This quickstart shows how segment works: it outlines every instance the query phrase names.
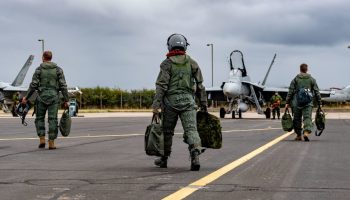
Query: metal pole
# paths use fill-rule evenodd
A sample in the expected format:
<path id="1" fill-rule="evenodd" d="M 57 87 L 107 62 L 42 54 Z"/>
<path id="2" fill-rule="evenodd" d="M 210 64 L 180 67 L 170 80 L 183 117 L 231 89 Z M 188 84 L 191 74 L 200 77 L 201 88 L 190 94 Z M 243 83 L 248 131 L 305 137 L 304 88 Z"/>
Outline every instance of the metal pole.
<path id="1" fill-rule="evenodd" d="M 79 106 L 81 110 L 82 107 L 82 93 L 80 93 L 80 105 Z"/>
<path id="2" fill-rule="evenodd" d="M 211 80 L 212 84 L 211 84 L 213 88 L 213 64 L 214 66 L 213 62 L 213 58 L 214 60 L 213 55 L 213 50 L 214 52 L 213 48 L 213 44 L 211 43 L 212 44 L 207 44 L 207 46 L 211 46 L 211 65 L 212 75 L 211 73 L 212 77 L 212 82 Z"/>
<path id="3" fill-rule="evenodd" d="M 122 109 L 123 108 L 122 101 L 123 101 L 122 94 L 122 89 L 121 91 L 121 95 L 120 108 Z"/>
<path id="4" fill-rule="evenodd" d="M 44 39 L 39 39 L 38 41 L 42 43 L 42 54 L 43 54 L 45 49 L 44 46 Z"/>
<path id="5" fill-rule="evenodd" d="M 213 86 L 213 58 L 214 60 L 213 55 L 213 44 L 211 44 L 211 51 L 212 65 L 212 88 Z"/>
<path id="6" fill-rule="evenodd" d="M 140 110 L 142 107 L 142 100 L 141 91 L 140 94 Z"/>
<path id="7" fill-rule="evenodd" d="M 102 111 L 102 90 L 100 93 L 100 108 Z"/>

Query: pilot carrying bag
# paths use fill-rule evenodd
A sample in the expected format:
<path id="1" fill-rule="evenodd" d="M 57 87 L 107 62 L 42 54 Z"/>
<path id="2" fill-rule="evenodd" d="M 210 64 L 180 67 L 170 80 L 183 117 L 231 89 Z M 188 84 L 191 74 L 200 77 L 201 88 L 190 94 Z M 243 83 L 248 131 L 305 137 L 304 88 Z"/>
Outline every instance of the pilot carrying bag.
<path id="1" fill-rule="evenodd" d="M 221 129 L 220 120 L 219 118 L 213 115 L 206 112 L 202 112 L 201 111 L 197 112 L 197 130 L 201 139 L 202 148 L 203 147 L 216 149 L 220 149 L 222 146 L 222 133 Z"/>
<path id="2" fill-rule="evenodd" d="M 289 132 L 293 130 L 293 121 L 292 117 L 289 112 L 289 109 L 286 109 L 284 115 L 283 113 L 282 119 L 281 121 L 283 130 Z"/>
<path id="3" fill-rule="evenodd" d="M 317 129 L 315 132 L 316 137 L 317 136 L 320 136 L 325 128 L 325 123 L 326 119 L 325 118 L 325 114 L 323 110 L 322 110 L 320 106 L 319 106 L 316 112 L 315 117 L 315 122 Z"/>
<path id="4" fill-rule="evenodd" d="M 63 137 L 67 137 L 70 133 L 71 127 L 71 118 L 69 114 L 69 112 L 66 108 L 62 114 L 62 116 L 60 120 L 59 127 L 59 129 Z"/>
<path id="5" fill-rule="evenodd" d="M 146 154 L 150 156 L 164 156 L 164 136 L 162 130 L 161 124 L 161 120 L 159 116 L 159 114 L 153 114 L 152 120 L 150 125 L 147 126 L 145 134 L 145 139 L 144 146 Z"/>

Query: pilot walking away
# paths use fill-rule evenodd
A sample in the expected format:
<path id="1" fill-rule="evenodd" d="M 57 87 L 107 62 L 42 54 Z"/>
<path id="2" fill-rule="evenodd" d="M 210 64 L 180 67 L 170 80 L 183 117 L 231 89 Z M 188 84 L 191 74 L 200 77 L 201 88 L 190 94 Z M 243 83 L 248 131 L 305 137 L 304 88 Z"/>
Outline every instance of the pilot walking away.
<path id="1" fill-rule="evenodd" d="M 312 116 L 313 100 L 315 100 L 320 107 L 321 105 L 321 97 L 318 86 L 315 79 L 311 75 L 307 73 L 308 69 L 308 64 L 300 64 L 300 72 L 291 82 L 287 96 L 286 101 L 285 109 L 288 109 L 289 105 L 291 105 L 294 114 L 293 119 L 293 126 L 294 130 L 297 135 L 295 139 L 297 141 L 301 141 L 303 136 L 304 141 L 308 142 L 313 126 L 312 120 Z M 302 129 L 302 127 L 302 121 L 304 125 Z"/>
<path id="2" fill-rule="evenodd" d="M 197 130 L 196 113 L 196 107 L 195 96 L 197 96 L 202 111 L 207 112 L 207 99 L 201 71 L 196 61 L 186 54 L 186 50 L 188 45 L 187 39 L 182 34 L 172 34 L 167 41 L 168 51 L 167 58 L 160 64 L 160 71 L 156 83 L 156 92 L 152 106 L 154 114 L 158 114 L 162 110 L 162 126 L 164 137 L 164 156 L 155 160 L 155 165 L 159 166 L 162 168 L 167 168 L 167 160 L 171 153 L 172 141 L 176 124 L 179 116 L 184 130 L 184 142 L 187 143 L 191 159 L 191 171 L 198 171 L 200 168 L 199 156 L 202 152 L 201 141 Z"/>
<path id="3" fill-rule="evenodd" d="M 65 107 L 68 107 L 68 95 L 67 86 L 64 75 L 63 70 L 55 63 L 51 62 L 52 56 L 52 51 L 45 51 L 42 57 L 43 63 L 36 69 L 31 82 L 27 95 L 23 98 L 22 103 L 26 103 L 35 91 L 38 91 L 38 96 L 36 102 L 36 116 L 35 123 L 37 134 L 40 139 L 39 148 L 45 148 L 45 116 L 48 111 L 48 122 L 49 124 L 48 129 L 48 134 L 49 150 L 56 149 L 54 141 L 57 137 L 58 133 L 58 123 L 57 119 L 58 109 L 60 104 L 59 93 L 60 90 L 64 99 L 64 103 Z"/>

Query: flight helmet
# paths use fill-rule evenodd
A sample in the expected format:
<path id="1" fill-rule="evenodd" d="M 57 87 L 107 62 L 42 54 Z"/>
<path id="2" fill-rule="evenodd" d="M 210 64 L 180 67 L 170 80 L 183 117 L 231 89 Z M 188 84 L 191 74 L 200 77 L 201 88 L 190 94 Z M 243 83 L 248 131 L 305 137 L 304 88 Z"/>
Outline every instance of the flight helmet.
<path id="1" fill-rule="evenodd" d="M 175 34 L 177 33 L 170 35 L 167 40 L 167 44 L 169 52 L 170 51 L 176 49 L 177 49 L 181 50 L 186 51 L 187 47 L 189 44 L 184 36 L 180 34 Z"/>

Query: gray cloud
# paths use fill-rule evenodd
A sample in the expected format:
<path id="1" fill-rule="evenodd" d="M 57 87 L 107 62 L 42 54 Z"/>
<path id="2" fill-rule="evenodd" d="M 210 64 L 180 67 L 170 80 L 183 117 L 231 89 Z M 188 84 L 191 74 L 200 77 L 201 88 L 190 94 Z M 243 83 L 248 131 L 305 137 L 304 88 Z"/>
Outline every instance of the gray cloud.
<path id="1" fill-rule="evenodd" d="M 326 1 L 309 0 L 305 1 L 286 0 L 212 1 L 181 0 L 177 1 L 153 0 L 144 1 L 130 0 L 77 0 L 73 1 L 45 0 L 6 0 L 0 2 L 0 53 L 3 57 L 0 61 L 0 80 L 11 82 L 29 54 L 36 54 L 35 66 L 39 65 L 41 48 L 37 39 L 44 38 L 46 42 L 46 48 L 54 51 L 54 60 L 64 68 L 69 85 L 88 87 L 97 85 L 129 89 L 140 88 L 153 88 L 160 62 L 165 58 L 166 50 L 165 41 L 171 33 L 177 32 L 185 34 L 191 43 L 188 53 L 198 61 L 202 68 L 206 85 L 211 86 L 210 48 L 206 47 L 206 43 L 214 43 L 214 60 L 215 64 L 214 81 L 217 85 L 226 80 L 228 70 L 227 57 L 232 50 L 239 49 L 244 53 L 248 71 L 254 81 L 261 81 L 274 53 L 278 54 L 275 65 L 268 81 L 269 84 L 288 85 L 290 80 L 298 71 L 299 64 L 307 61 L 313 74 L 319 81 L 320 87 L 343 86 L 350 84 L 346 75 L 350 71 L 347 67 L 350 50 L 345 48 L 349 45 L 350 28 L 346 25 L 350 19 L 350 15 L 347 9 L 350 5 L 346 0 Z M 329 78 L 330 65 L 332 70 L 331 75 L 338 78 Z M 25 80 L 28 84 L 31 75 Z M 29 73 L 33 73 L 33 66 Z"/>

